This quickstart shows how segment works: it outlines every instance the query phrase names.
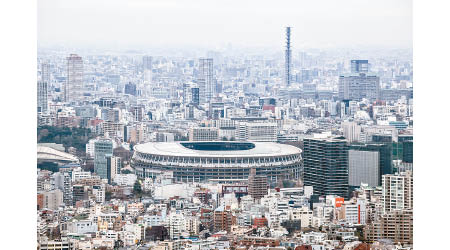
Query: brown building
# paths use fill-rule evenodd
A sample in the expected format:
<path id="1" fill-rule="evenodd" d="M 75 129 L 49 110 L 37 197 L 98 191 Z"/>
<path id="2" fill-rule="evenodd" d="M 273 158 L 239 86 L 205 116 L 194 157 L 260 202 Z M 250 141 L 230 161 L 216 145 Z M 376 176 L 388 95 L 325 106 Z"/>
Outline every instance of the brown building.
<path id="1" fill-rule="evenodd" d="M 37 194 L 37 209 L 39 210 L 43 208 L 44 206 L 44 194 L 40 193 L 41 194 Z"/>
<path id="2" fill-rule="evenodd" d="M 251 236 L 244 236 L 244 238 L 236 243 L 241 246 L 246 246 L 247 248 L 251 246 L 257 247 L 262 246 L 272 247 L 276 247 L 280 245 L 280 241 L 278 239 L 274 238 L 265 237 Z"/>
<path id="3" fill-rule="evenodd" d="M 377 241 L 381 239 L 391 239 L 394 243 L 409 244 L 413 244 L 413 211 L 408 209 L 409 210 L 395 210 L 391 212 L 382 215 L 379 221 L 371 223 L 365 226 L 364 231 L 364 235 L 365 239 L 369 242 L 373 242 Z"/>
<path id="4" fill-rule="evenodd" d="M 256 175 L 256 169 L 251 169 L 251 173 L 249 177 L 248 184 L 248 193 L 253 199 L 258 200 L 265 196 L 268 192 L 268 183 L 267 176 L 260 176 Z"/>
<path id="5" fill-rule="evenodd" d="M 231 211 L 229 209 L 225 209 L 223 206 L 219 206 L 214 212 L 214 231 L 216 232 L 221 231 L 225 231 L 229 232 L 231 231 L 231 227 L 233 222 L 232 215 Z"/>

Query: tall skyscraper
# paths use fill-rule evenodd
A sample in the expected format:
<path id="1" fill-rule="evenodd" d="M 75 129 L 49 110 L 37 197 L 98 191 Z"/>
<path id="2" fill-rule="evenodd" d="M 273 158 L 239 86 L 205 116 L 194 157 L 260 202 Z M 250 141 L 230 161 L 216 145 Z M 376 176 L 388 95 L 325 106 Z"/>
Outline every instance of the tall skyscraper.
<path id="1" fill-rule="evenodd" d="M 144 79 L 143 79 L 145 84 L 150 84 L 152 79 L 152 57 L 150 56 L 144 56 L 143 59 L 143 75 Z"/>
<path id="2" fill-rule="evenodd" d="M 286 27 L 286 40 L 285 59 L 285 82 L 286 86 L 290 86 L 291 80 L 291 59 L 292 53 L 290 45 L 290 41 L 291 27 Z"/>
<path id="3" fill-rule="evenodd" d="M 215 90 L 216 89 L 214 85 L 215 81 L 214 82 L 213 59 L 211 58 L 200 58 L 199 61 L 199 70 L 198 81 L 199 91 L 200 103 L 206 103 L 210 101 L 214 94 Z"/>
<path id="4" fill-rule="evenodd" d="M 108 162 L 107 158 L 112 156 L 113 154 L 113 145 L 111 140 L 103 139 L 102 139 L 95 142 L 95 147 L 94 168 L 94 172 L 98 175 L 103 179 L 108 179 Z"/>
<path id="5" fill-rule="evenodd" d="M 337 195 L 343 197 L 348 197 L 348 148 L 347 143 L 344 139 L 334 138 L 312 138 L 308 139 L 304 139 L 304 186 L 313 186 L 314 195 Z"/>
<path id="6" fill-rule="evenodd" d="M 43 81 L 39 81 L 37 84 L 37 93 L 38 93 L 37 98 L 38 104 L 37 102 L 38 112 L 47 112 L 48 108 L 48 83 Z"/>
<path id="7" fill-rule="evenodd" d="M 65 102 L 70 102 L 82 96 L 83 84 L 83 62 L 82 58 L 76 54 L 70 54 L 70 56 L 66 58 L 67 60 L 67 79 L 64 86 L 63 90 L 64 98 L 63 98 Z"/>
<path id="8" fill-rule="evenodd" d="M 45 63 L 42 63 L 41 66 L 41 81 L 43 82 L 47 82 L 49 85 L 50 81 L 50 77 L 49 64 Z"/>

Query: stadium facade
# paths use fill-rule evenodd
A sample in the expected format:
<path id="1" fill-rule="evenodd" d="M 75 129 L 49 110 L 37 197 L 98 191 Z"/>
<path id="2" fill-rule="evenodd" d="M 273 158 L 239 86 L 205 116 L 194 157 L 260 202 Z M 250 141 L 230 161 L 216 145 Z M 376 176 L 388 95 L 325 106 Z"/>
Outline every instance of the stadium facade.
<path id="1" fill-rule="evenodd" d="M 188 182 L 200 182 L 210 180 L 238 180 L 247 179 L 252 168 L 256 169 L 256 174 L 267 176 L 269 182 L 277 182 L 283 180 L 297 180 L 301 177 L 302 167 L 301 149 L 290 145 L 267 142 L 243 142 L 216 141 L 212 142 L 154 142 L 137 145 L 134 148 L 134 154 L 132 158 L 131 164 L 139 178 L 153 177 L 154 172 L 169 171 L 173 172 L 173 176 L 177 181 Z"/>

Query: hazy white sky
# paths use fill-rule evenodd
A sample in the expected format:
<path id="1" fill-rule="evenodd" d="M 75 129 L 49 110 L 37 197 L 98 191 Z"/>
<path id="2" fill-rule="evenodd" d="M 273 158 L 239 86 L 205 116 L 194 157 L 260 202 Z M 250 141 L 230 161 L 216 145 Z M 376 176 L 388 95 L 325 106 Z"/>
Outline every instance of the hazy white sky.
<path id="1" fill-rule="evenodd" d="M 117 46 L 156 47 L 165 46 L 169 47 L 192 46 L 208 48 L 218 48 L 230 43 L 234 45 L 249 47 L 279 47 L 284 45 L 284 27 L 293 26 L 292 37 L 294 48 L 311 47 L 321 48 L 326 47 L 380 46 L 412 48 L 412 0 L 300 0 L 294 1 L 280 0 L 276 1 L 254 0 L 38 0 L 38 45 L 43 46 L 55 45 L 70 46 Z"/>

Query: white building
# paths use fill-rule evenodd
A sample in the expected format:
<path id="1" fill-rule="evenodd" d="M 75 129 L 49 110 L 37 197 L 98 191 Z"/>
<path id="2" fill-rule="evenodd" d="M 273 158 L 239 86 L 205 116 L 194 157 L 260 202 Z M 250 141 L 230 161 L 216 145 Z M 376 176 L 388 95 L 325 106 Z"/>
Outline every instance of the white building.
<path id="1" fill-rule="evenodd" d="M 361 127 L 356 124 L 358 123 L 354 122 L 342 122 L 341 126 L 343 130 L 343 134 L 347 141 L 350 143 L 354 142 L 359 140 L 361 129 Z"/>
<path id="2" fill-rule="evenodd" d="M 169 235 L 172 240 L 175 239 L 179 239 L 181 235 L 184 231 L 186 227 L 185 226 L 185 221 L 184 216 L 180 213 L 172 212 L 167 218 L 167 223 L 169 230 Z"/>
<path id="3" fill-rule="evenodd" d="M 238 126 L 238 131 L 236 132 L 237 136 L 237 140 L 244 141 L 267 142 L 277 142 L 277 124 L 273 122 L 241 122 Z"/>
<path id="4" fill-rule="evenodd" d="M 117 185 L 122 186 L 133 186 L 137 179 L 137 176 L 134 174 L 116 174 L 114 178 L 114 181 Z"/>
<path id="5" fill-rule="evenodd" d="M 382 176 L 382 191 L 383 189 L 382 199 L 383 209 L 385 213 L 390 212 L 397 209 L 412 209 L 413 203 L 413 179 L 412 172 L 408 171 L 400 174 L 390 174 Z"/>
<path id="6" fill-rule="evenodd" d="M 363 183 L 365 183 L 372 187 L 378 186 L 380 175 L 379 157 L 379 152 L 375 151 L 370 151 L 348 150 L 349 172 L 349 186 L 359 186 Z"/>

